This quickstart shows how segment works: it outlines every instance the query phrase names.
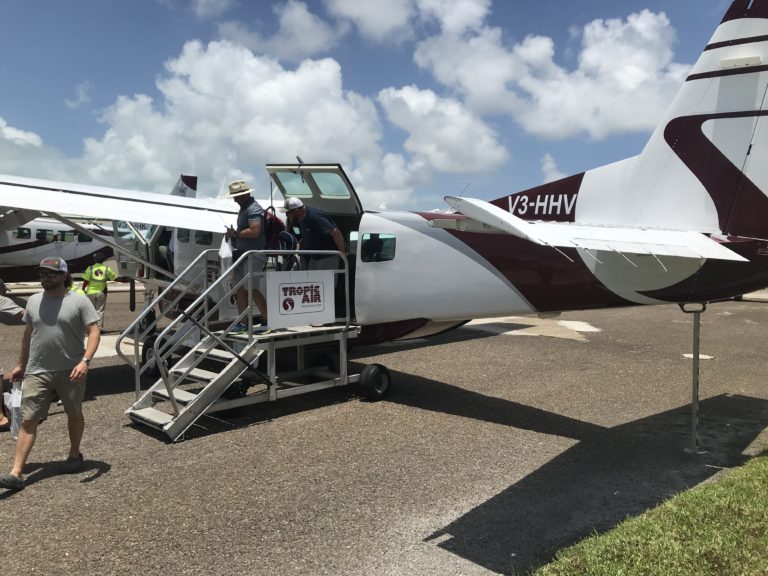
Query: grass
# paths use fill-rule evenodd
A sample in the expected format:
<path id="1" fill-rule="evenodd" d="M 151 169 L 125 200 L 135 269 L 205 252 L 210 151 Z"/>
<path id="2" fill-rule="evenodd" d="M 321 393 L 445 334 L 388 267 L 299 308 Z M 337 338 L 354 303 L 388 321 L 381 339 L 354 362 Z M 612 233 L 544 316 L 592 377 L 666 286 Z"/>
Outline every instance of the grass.
<path id="1" fill-rule="evenodd" d="M 626 520 L 609 533 L 593 536 L 558 553 L 555 561 L 532 572 L 531 576 L 759 576 L 768 575 L 768 453 L 763 453 L 717 481 L 700 486 L 678 495 L 656 508 L 638 517 Z"/>

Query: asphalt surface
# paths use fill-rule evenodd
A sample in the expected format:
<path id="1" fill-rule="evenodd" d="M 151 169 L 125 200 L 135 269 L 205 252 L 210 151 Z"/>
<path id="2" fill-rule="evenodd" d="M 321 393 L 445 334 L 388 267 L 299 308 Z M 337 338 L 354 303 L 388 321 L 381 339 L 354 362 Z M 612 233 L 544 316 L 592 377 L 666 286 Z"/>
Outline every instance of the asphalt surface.
<path id="1" fill-rule="evenodd" d="M 0 565 L 7 574 L 60 574 L 437 575 L 511 574 L 546 562 L 562 547 L 596 531 L 600 532 L 744 461 L 744 451 L 768 425 L 768 390 L 764 378 L 768 304 L 744 301 L 711 305 L 702 318 L 702 354 L 712 357 L 701 361 L 700 444 L 705 454 L 687 454 L 691 440 L 691 339 L 692 317 L 672 306 L 569 313 L 553 320 L 521 319 L 466 327 L 430 341 L 354 349 L 352 372 L 373 361 L 388 366 L 394 377 L 389 399 L 375 403 L 360 400 L 353 389 L 334 389 L 202 420 L 181 443 L 170 444 L 152 431 L 131 425 L 123 412 L 132 402 L 132 373 L 116 357 L 96 358 L 89 377 L 84 446 L 86 470 L 71 476 L 60 474 L 67 447 L 65 415 L 57 407 L 42 425 L 26 470 L 27 488 L 19 493 L 0 492 Z M 0 360 L 7 371 L 16 360 L 22 328 L 1 326 Z M 108 304 L 106 326 L 112 332 L 131 321 L 126 294 L 112 294 Z M 0 469 L 9 470 L 14 443 L 6 432 L 0 435 Z"/>

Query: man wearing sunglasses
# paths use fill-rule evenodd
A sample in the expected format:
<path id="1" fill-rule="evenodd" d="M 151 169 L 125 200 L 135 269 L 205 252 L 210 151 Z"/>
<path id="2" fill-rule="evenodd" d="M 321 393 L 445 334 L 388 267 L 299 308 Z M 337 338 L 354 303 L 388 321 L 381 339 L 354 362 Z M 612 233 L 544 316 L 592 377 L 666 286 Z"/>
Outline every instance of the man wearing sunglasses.
<path id="1" fill-rule="evenodd" d="M 66 261 L 57 257 L 48 257 L 41 261 L 38 272 L 44 292 L 33 294 L 28 300 L 23 319 L 26 325 L 18 364 L 11 373 L 12 380 L 23 379 L 21 412 L 22 420 L 17 441 L 13 466 L 10 474 L 0 476 L 0 487 L 15 490 L 24 489 L 23 468 L 35 442 L 38 423 L 47 417 L 52 398 L 58 393 L 67 414 L 70 445 L 69 455 L 62 467 L 64 473 L 78 472 L 83 467 L 83 457 L 79 449 L 85 426 L 82 407 L 89 364 L 99 345 L 100 333 L 97 324 L 99 316 L 87 296 L 69 291 L 72 281 Z"/>

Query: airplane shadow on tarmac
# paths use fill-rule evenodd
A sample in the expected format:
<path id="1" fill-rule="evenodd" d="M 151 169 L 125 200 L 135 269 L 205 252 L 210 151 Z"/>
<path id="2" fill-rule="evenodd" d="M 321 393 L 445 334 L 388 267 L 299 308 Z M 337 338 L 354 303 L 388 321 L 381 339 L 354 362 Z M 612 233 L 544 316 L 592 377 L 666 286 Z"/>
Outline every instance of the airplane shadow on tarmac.
<path id="1" fill-rule="evenodd" d="M 611 428 L 602 427 L 524 405 L 475 393 L 443 383 L 403 374 L 409 386 L 394 389 L 389 401 L 429 410 L 576 439 L 578 443 L 536 471 L 427 538 L 446 550 L 497 573 L 510 574 L 532 569 L 551 560 L 557 551 L 592 534 L 608 531 L 629 516 L 636 515 L 713 476 L 720 468 L 736 466 L 747 459 L 741 453 L 768 424 L 768 401 L 744 396 L 721 395 L 700 401 L 700 446 L 708 452 L 694 456 L 684 451 L 691 446 L 690 405 Z"/>

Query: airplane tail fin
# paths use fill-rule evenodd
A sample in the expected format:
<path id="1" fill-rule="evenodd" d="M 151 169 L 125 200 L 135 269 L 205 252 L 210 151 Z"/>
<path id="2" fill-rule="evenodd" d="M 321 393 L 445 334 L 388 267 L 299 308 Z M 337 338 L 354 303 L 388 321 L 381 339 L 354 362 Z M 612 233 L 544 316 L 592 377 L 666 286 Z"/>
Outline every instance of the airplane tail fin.
<path id="1" fill-rule="evenodd" d="M 734 0 L 640 155 L 514 195 L 497 199 L 492 203 L 524 219 L 558 220 L 593 225 L 692 231 L 704 233 L 768 239 L 768 50 L 768 0 Z"/>
<path id="2" fill-rule="evenodd" d="M 182 174 L 171 192 L 171 195 L 176 196 L 192 198 L 196 198 L 197 188 L 197 184 L 198 178 L 195 176 L 184 175 Z"/>
<path id="3" fill-rule="evenodd" d="M 633 225 L 677 228 L 744 237 L 768 238 L 768 110 L 766 96 L 768 89 L 768 0 L 734 0 L 654 133 L 634 165 L 626 173 L 628 186 L 621 191 L 623 207 L 631 207 L 627 215 Z"/>

